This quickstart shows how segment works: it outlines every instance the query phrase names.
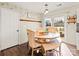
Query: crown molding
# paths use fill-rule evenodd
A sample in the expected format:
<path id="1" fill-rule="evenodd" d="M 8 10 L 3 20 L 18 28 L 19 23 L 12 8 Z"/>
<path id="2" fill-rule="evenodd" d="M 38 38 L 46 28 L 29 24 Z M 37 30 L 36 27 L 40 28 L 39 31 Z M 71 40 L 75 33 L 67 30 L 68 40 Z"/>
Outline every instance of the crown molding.
<path id="1" fill-rule="evenodd" d="M 17 10 L 15 11 L 22 12 L 26 10 L 22 8 L 13 4 L 6 2 L 0 2 L 0 8 L 7 8 L 13 10 Z"/>

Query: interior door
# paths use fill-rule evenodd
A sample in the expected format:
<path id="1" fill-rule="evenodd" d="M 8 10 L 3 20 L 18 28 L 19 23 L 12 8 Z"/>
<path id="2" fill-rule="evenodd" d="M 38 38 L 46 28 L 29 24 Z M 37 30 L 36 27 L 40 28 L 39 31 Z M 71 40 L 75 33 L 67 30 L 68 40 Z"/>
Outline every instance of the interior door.
<path id="1" fill-rule="evenodd" d="M 18 44 L 18 30 L 19 18 L 19 14 L 13 10 L 8 9 L 4 8 L 2 9 L 1 10 L 1 49 L 5 49 L 13 46 Z"/>

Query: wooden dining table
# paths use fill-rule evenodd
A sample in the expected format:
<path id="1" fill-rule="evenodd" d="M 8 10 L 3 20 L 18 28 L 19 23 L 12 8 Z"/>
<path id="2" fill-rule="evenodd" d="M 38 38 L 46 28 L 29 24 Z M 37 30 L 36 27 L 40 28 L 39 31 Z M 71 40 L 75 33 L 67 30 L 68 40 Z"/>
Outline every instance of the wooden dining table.
<path id="1" fill-rule="evenodd" d="M 47 33 L 43 35 L 39 35 L 35 34 L 35 41 L 40 44 L 41 44 L 42 48 L 43 50 L 44 48 L 45 54 L 46 56 L 46 51 L 48 50 L 52 50 L 58 47 L 59 47 L 59 55 L 61 55 L 61 43 L 60 34 L 58 33 Z M 42 50 L 42 52 L 43 52 L 43 51 Z"/>
<path id="2" fill-rule="evenodd" d="M 56 33 L 47 33 L 43 35 L 39 35 L 35 34 L 35 41 L 41 44 L 48 43 L 53 43 L 51 42 L 53 39 L 60 38 L 60 34 Z"/>

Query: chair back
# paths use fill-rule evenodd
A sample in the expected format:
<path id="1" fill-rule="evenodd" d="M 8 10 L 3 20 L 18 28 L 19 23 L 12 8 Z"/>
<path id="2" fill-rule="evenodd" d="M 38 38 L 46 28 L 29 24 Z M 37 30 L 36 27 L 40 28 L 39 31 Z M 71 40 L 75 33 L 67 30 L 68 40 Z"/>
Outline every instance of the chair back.
<path id="1" fill-rule="evenodd" d="M 33 46 L 35 42 L 34 40 L 34 36 L 35 32 L 29 29 L 27 29 L 27 32 L 29 44 L 32 48 L 32 44 Z"/>
<path id="2" fill-rule="evenodd" d="M 56 33 L 57 31 L 57 29 L 53 27 L 48 27 L 48 32 L 51 32 Z"/>

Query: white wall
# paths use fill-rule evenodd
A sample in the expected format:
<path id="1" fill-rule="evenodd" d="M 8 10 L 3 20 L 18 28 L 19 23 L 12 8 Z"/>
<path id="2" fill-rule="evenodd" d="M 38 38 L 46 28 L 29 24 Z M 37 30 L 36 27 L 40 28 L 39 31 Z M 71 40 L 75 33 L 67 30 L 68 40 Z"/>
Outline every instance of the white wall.
<path id="1" fill-rule="evenodd" d="M 28 12 L 28 14 L 27 16 L 27 12 L 25 13 L 20 17 L 26 18 L 30 18 L 29 21 L 31 19 L 36 20 L 40 20 L 41 19 L 41 15 L 37 13 L 32 12 Z"/>
<path id="2" fill-rule="evenodd" d="M 5 6 L 3 5 L 4 6 L 0 5 L 1 9 L 0 7 L 0 50 L 1 50 L 11 47 L 15 45 L 24 43 L 28 41 L 27 36 L 26 29 L 29 28 L 33 29 L 34 30 L 40 26 L 40 23 L 35 23 L 37 22 L 33 23 L 35 22 L 31 23 L 30 23 L 26 22 L 28 23 L 24 22 L 19 22 L 21 16 L 22 17 L 27 17 L 25 13 L 26 10 L 22 10 L 21 8 L 21 10 L 17 8 L 12 7 L 14 6 L 9 5 L 9 8 L 6 4 Z M 29 17 L 37 20 L 40 19 L 40 15 L 35 13 L 30 12 Z M 19 28 L 20 26 L 20 32 L 18 33 L 17 31 Z"/>
<path id="3" fill-rule="evenodd" d="M 1 22 L 1 28 L 0 26 L 1 30 L 1 38 L 0 39 L 1 43 L 0 41 L 1 45 L 1 50 L 11 47 L 18 44 L 18 32 L 15 30 L 18 30 L 18 25 L 19 17 L 19 13 L 18 13 L 14 10 L 9 9 L 5 8 L 1 8 L 0 11 L 1 9 L 1 20 L 0 18 Z"/>
<path id="4" fill-rule="evenodd" d="M 29 29 L 36 30 L 40 26 L 40 23 L 37 23 L 37 22 L 19 22 L 20 18 L 21 15 L 17 12 L 15 10 L 12 10 L 7 8 L 2 8 L 0 10 L 1 13 L 0 13 L 1 16 L 0 16 L 0 35 L 1 37 L 0 37 L 0 50 L 2 50 L 13 46 L 18 44 L 22 44 L 28 41 L 27 33 L 26 30 L 28 27 Z M 20 32 L 19 33 L 17 31 L 19 29 L 20 26 Z M 36 15 L 36 17 L 33 18 L 39 17 Z M 35 15 L 34 15 L 35 16 Z M 37 20 L 37 19 L 36 19 Z"/>
<path id="5" fill-rule="evenodd" d="M 65 23 L 65 37 L 64 41 L 71 44 L 76 45 L 76 24 L 70 23 L 72 24 Z"/>
<path id="6" fill-rule="evenodd" d="M 36 22 L 31 22 L 21 21 L 20 24 L 20 37 L 19 44 L 22 44 L 28 41 L 27 32 L 26 30 L 29 29 L 34 30 L 34 31 L 39 28 L 41 24 Z"/>
<path id="7" fill-rule="evenodd" d="M 41 26 L 41 23 L 35 22 L 30 22 L 24 21 L 20 21 L 20 30 L 19 37 L 20 35 L 19 40 L 19 44 L 22 44 L 28 42 L 28 40 L 27 31 L 25 30 L 30 29 L 31 29 L 35 31 L 37 29 Z M 30 12 L 29 11 L 28 16 L 27 18 L 27 14 L 25 14 L 22 16 L 20 17 L 30 20 L 40 20 L 40 15 L 36 13 Z"/>
<path id="8" fill-rule="evenodd" d="M 20 31 L 19 36 L 20 34 L 19 40 L 19 44 L 22 44 L 28 42 L 27 32 L 26 29 L 31 29 L 35 31 L 37 29 L 41 26 L 41 23 L 35 22 L 30 22 L 24 21 L 20 21 Z M 21 17 L 29 20 L 37 20 L 35 21 L 40 20 L 40 15 L 36 13 L 30 12 L 29 11 L 28 16 L 27 18 L 27 14 L 23 14 L 25 15 Z"/>
<path id="9" fill-rule="evenodd" d="M 67 13 L 65 23 L 65 27 L 64 25 L 65 29 L 65 37 L 64 41 L 70 44 L 76 45 L 76 22 L 75 24 L 73 23 L 69 23 L 68 25 L 67 20 L 67 16 L 71 16 L 76 14 L 76 9 L 72 8 L 70 10 L 69 8 L 69 13 Z"/>

